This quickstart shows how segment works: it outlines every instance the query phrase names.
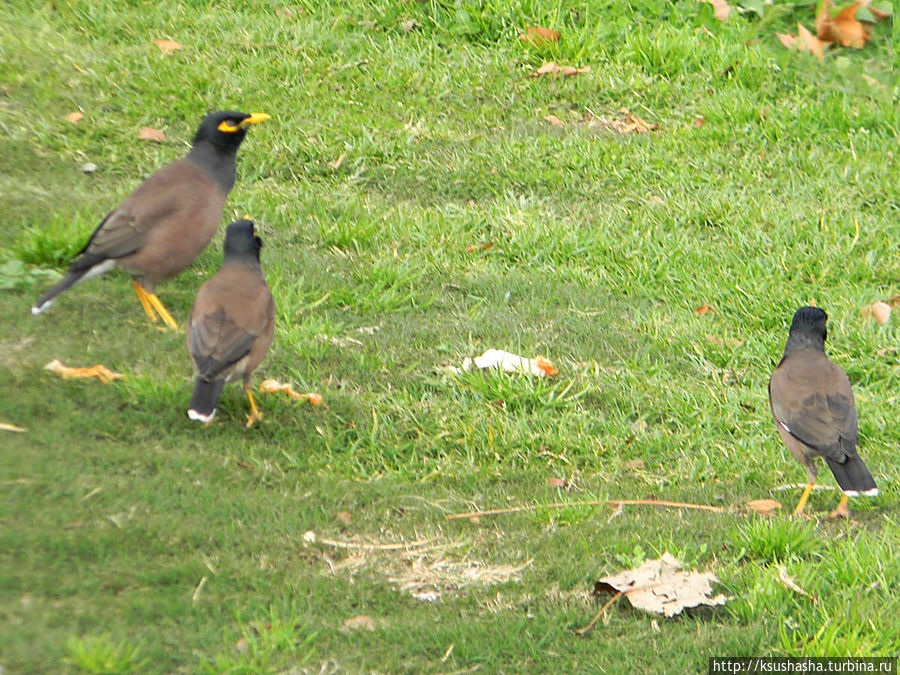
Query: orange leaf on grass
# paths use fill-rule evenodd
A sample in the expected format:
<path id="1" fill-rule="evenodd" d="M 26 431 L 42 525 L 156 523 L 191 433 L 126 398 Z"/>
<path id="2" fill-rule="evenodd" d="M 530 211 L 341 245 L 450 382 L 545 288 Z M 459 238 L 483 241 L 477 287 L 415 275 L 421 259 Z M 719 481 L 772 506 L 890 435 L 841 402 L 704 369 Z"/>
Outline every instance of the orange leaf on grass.
<path id="1" fill-rule="evenodd" d="M 518 40 L 538 46 L 551 43 L 558 41 L 560 37 L 560 33 L 555 30 L 542 27 L 526 27 L 525 33 L 518 36 Z"/>
<path id="2" fill-rule="evenodd" d="M 153 41 L 164 54 L 171 54 L 175 51 L 182 49 L 182 45 L 175 41 L 164 39 L 154 39 Z"/>
<path id="3" fill-rule="evenodd" d="M 165 134 L 161 131 L 151 127 L 145 126 L 140 129 L 138 136 L 140 140 L 155 142 L 162 142 L 166 138 Z"/>
<path id="4" fill-rule="evenodd" d="M 716 310 L 711 306 L 705 303 L 698 307 L 693 310 L 696 315 L 703 315 L 710 312 L 715 313 Z"/>
<path id="5" fill-rule="evenodd" d="M 831 0 L 825 0 L 817 17 L 815 23 L 818 39 L 824 42 L 839 43 L 843 46 L 861 49 L 869 37 L 863 25 L 854 17 L 862 2 L 857 2 L 847 7 L 832 18 L 830 11 L 834 6 Z"/>
<path id="6" fill-rule="evenodd" d="M 816 56 L 820 61 L 824 60 L 824 47 L 826 43 L 810 33 L 805 27 L 798 23 L 798 35 L 800 43 L 806 49 Z"/>
<path id="7" fill-rule="evenodd" d="M 84 116 L 81 112 L 72 112 L 66 115 L 65 118 L 68 121 L 73 124 L 76 124 L 82 120 Z"/>
<path id="8" fill-rule="evenodd" d="M 552 114 L 547 114 L 549 115 L 545 115 L 543 119 L 552 126 L 561 127 L 566 125 L 561 119 L 556 116 Z"/>
<path id="9" fill-rule="evenodd" d="M 728 18 L 731 8 L 725 0 L 701 0 L 709 3 L 713 5 L 715 18 L 724 23 Z"/>
<path id="10" fill-rule="evenodd" d="M 566 77 L 586 73 L 590 71 L 590 66 L 577 67 L 569 66 L 562 66 L 552 61 L 545 63 L 535 71 L 530 74 L 529 77 L 540 77 L 547 74 L 558 74 Z"/>

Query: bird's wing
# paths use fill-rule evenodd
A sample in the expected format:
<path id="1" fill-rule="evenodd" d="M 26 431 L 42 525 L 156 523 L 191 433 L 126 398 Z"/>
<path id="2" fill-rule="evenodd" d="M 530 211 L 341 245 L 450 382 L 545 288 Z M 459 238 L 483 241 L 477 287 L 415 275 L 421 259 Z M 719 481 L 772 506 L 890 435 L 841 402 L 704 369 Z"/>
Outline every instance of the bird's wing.
<path id="1" fill-rule="evenodd" d="M 849 456 L 856 455 L 855 448 L 858 438 L 857 416 L 850 383 L 843 371 L 822 355 L 822 359 L 791 358 L 782 362 L 773 374 L 769 385 L 770 405 L 774 418 L 788 429 L 790 434 L 823 456 L 842 463 Z"/>
<path id="2" fill-rule="evenodd" d="M 218 307 L 213 311 L 196 316 L 192 314 L 189 325 L 189 340 L 190 350 L 197 368 L 197 374 L 207 380 L 227 375 L 226 370 L 249 353 L 250 349 L 257 338 L 256 334 L 236 325 L 224 307 Z"/>
<path id="3" fill-rule="evenodd" d="M 92 260 L 120 258 L 133 253 L 141 248 L 147 240 L 147 233 L 156 226 L 195 202 L 195 195 L 209 189 L 210 182 L 200 169 L 183 159 L 171 163 L 150 176 L 97 226 L 81 255 Z"/>

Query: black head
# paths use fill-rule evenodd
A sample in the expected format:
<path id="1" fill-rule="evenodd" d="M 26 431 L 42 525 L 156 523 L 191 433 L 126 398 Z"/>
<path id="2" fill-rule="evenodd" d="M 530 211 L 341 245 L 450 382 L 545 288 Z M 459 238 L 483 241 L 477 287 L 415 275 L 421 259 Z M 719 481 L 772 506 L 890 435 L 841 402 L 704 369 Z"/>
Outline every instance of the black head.
<path id="1" fill-rule="evenodd" d="M 237 111 L 219 111 L 207 115 L 201 123 L 195 135 L 193 143 L 195 146 L 204 142 L 208 142 L 218 149 L 236 152 L 244 138 L 249 126 L 267 120 L 270 116 L 264 113 L 255 113 L 249 114 Z"/>
<path id="2" fill-rule="evenodd" d="M 790 335 L 798 334 L 818 337 L 824 342 L 827 337 L 827 332 L 826 325 L 828 316 L 825 311 L 817 307 L 805 306 L 797 310 L 793 318 L 790 329 Z"/>
<path id="3" fill-rule="evenodd" d="M 256 235 L 254 222 L 244 219 L 232 223 L 227 227 L 224 246 L 225 259 L 230 257 L 259 259 L 259 253 L 262 246 L 262 239 Z"/>

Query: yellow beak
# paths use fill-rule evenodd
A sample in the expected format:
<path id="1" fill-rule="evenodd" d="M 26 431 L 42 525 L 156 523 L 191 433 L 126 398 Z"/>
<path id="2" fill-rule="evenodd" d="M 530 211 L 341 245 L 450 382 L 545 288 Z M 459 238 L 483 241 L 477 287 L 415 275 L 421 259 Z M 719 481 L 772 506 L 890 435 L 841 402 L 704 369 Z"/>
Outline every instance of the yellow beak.
<path id="1" fill-rule="evenodd" d="M 247 118 L 241 122 L 239 126 L 243 128 L 247 126 L 256 124 L 270 119 L 270 115 L 264 113 L 254 112 Z"/>
<path id="2" fill-rule="evenodd" d="M 228 121 L 223 121 L 218 127 L 219 130 L 227 133 L 234 133 L 241 129 L 248 127 L 250 125 L 256 124 L 270 119 L 270 115 L 263 113 L 252 113 L 249 117 L 240 122 L 238 125 L 234 126 L 228 123 Z"/>

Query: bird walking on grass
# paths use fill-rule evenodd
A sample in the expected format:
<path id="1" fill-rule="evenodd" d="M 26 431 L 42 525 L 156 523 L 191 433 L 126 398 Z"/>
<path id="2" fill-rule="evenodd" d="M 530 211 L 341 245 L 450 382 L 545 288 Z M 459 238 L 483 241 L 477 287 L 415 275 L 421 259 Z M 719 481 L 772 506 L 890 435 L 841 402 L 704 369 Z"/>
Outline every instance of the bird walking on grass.
<path id="1" fill-rule="evenodd" d="M 878 487 L 856 450 L 859 435 L 857 414 L 852 389 L 846 373 L 827 358 L 825 351 L 827 314 L 819 308 L 804 306 L 794 314 L 783 356 L 771 377 L 769 384 L 770 408 L 780 436 L 790 452 L 807 469 L 807 485 L 794 511 L 794 517 L 802 512 L 817 479 L 816 456 L 823 457 L 844 494 L 831 517 L 848 517 L 847 497 L 878 495 Z"/>
<path id="2" fill-rule="evenodd" d="M 116 266 L 132 275 L 134 289 L 146 314 L 151 321 L 156 321 L 158 314 L 168 326 L 177 330 L 177 324 L 155 294 L 155 288 L 160 281 L 176 275 L 188 267 L 210 242 L 221 220 L 225 200 L 236 180 L 236 154 L 250 126 L 269 119 L 265 113 L 248 114 L 234 111 L 219 111 L 205 117 L 198 128 L 191 148 L 186 156 L 163 167 L 143 181 L 124 201 L 103 219 L 79 254 L 71 263 L 65 276 L 39 299 L 31 309 L 34 315 L 44 312 L 59 294 L 82 281 L 102 274 Z"/>
<path id="3" fill-rule="evenodd" d="M 248 428 L 261 418 L 250 388 L 251 375 L 266 355 L 273 339 L 275 307 L 271 293 L 263 275 L 260 264 L 261 239 L 256 236 L 253 221 L 241 220 L 229 225 L 226 232 L 223 264 L 220 270 L 202 285 L 196 296 L 187 327 L 187 345 L 195 366 L 195 383 L 187 415 L 192 419 L 207 423 L 213 420 L 221 393 L 226 383 L 243 377 L 243 387 L 252 409 L 247 422 Z"/>

